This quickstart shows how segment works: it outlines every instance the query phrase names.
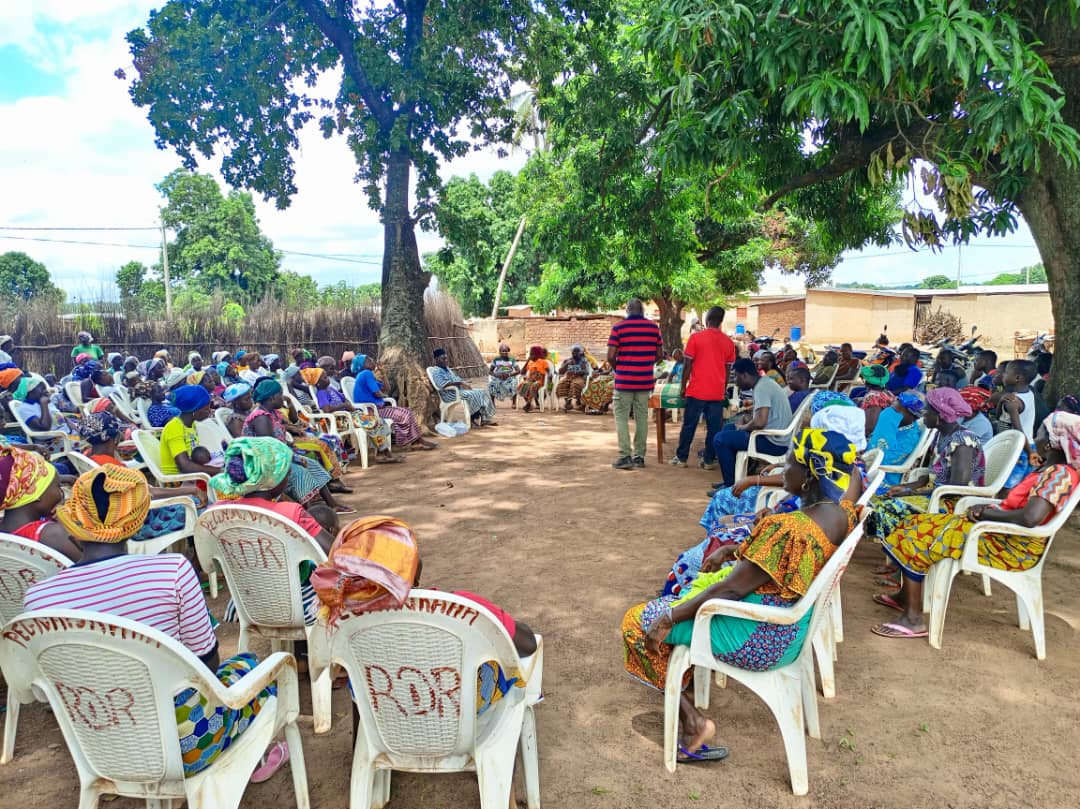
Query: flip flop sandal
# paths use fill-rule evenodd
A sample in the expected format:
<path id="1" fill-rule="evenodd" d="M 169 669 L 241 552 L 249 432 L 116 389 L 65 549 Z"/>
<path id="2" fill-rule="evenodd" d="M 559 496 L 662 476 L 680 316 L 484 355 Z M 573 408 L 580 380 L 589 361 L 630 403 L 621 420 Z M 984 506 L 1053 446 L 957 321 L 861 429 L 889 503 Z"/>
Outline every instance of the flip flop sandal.
<path id="1" fill-rule="evenodd" d="M 275 742 L 266 752 L 259 765 L 249 779 L 251 783 L 261 783 L 270 779 L 290 758 L 289 748 L 285 742 Z"/>
<path id="2" fill-rule="evenodd" d="M 721 761 L 727 758 L 729 754 L 728 748 L 722 747 L 710 747 L 706 745 L 702 745 L 697 751 L 693 752 L 689 751 L 684 745 L 680 744 L 679 749 L 681 755 L 677 757 L 677 762 L 685 764 L 694 763 L 704 763 Z"/>
<path id="3" fill-rule="evenodd" d="M 346 506 L 340 505 L 335 508 L 335 513 L 341 515 L 345 515 L 357 513 L 356 509 Z"/>
<path id="4" fill-rule="evenodd" d="M 875 578 L 873 581 L 874 585 L 878 587 L 889 588 L 889 587 L 898 588 L 901 582 L 897 579 L 887 578 Z"/>
<path id="5" fill-rule="evenodd" d="M 890 594 L 877 594 L 873 596 L 873 602 L 880 605 L 903 613 L 906 609 Z"/>
<path id="6" fill-rule="evenodd" d="M 900 573 L 899 568 L 891 566 L 882 565 L 871 570 L 870 572 L 874 575 L 883 576 L 896 574 Z"/>
<path id="7" fill-rule="evenodd" d="M 928 637 L 928 631 L 917 631 L 896 623 L 883 623 L 870 629 L 875 634 L 882 637 L 894 639 L 904 639 L 923 638 Z"/>

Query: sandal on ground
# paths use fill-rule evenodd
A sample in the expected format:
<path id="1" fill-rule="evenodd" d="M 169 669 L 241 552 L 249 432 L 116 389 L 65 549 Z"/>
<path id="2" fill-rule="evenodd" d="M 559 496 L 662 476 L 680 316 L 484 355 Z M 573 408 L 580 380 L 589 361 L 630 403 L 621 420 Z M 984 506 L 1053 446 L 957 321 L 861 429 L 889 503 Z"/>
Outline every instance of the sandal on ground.
<path id="1" fill-rule="evenodd" d="M 905 607 L 898 602 L 894 597 L 894 594 L 883 593 L 872 596 L 875 603 L 900 612 L 905 612 Z"/>
<path id="2" fill-rule="evenodd" d="M 336 514 L 342 515 L 353 514 L 357 513 L 355 509 L 351 507 L 343 505 L 339 505 L 334 509 Z"/>
<path id="3" fill-rule="evenodd" d="M 392 464 L 404 462 L 404 459 L 396 456 L 388 455 L 380 455 L 376 457 L 376 462 L 382 464 Z"/>
<path id="4" fill-rule="evenodd" d="M 900 572 L 900 568 L 890 565 L 882 565 L 870 570 L 871 574 L 878 576 L 884 576 L 896 574 Z"/>
<path id="5" fill-rule="evenodd" d="M 332 481 L 328 486 L 328 488 L 332 493 L 349 494 L 353 493 L 353 489 L 349 488 L 337 481 Z"/>
<path id="6" fill-rule="evenodd" d="M 692 763 L 701 763 L 722 761 L 728 757 L 729 753 L 728 749 L 724 747 L 710 747 L 707 745 L 702 745 L 697 751 L 691 752 L 684 745 L 680 744 L 679 747 L 680 754 L 677 758 L 677 762 L 685 764 Z"/>
<path id="7" fill-rule="evenodd" d="M 898 588 L 900 584 L 899 576 L 895 579 L 891 578 L 874 578 L 873 583 L 876 587 L 891 588 Z"/>
<path id="8" fill-rule="evenodd" d="M 897 623 L 884 623 L 871 628 L 872 632 L 880 637 L 901 639 L 924 638 L 928 636 L 928 631 L 924 630 L 920 631 L 915 630 Z"/>
<path id="9" fill-rule="evenodd" d="M 251 783 L 262 783 L 270 779 L 290 758 L 289 749 L 286 743 L 280 741 L 275 743 L 267 750 L 258 766 L 249 779 Z"/>

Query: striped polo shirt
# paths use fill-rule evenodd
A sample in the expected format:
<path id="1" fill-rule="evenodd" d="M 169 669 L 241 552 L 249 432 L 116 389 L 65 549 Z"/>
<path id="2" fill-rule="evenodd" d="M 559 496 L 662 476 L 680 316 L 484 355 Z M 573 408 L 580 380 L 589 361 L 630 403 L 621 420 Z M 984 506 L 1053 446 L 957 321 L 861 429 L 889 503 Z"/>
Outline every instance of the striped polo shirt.
<path id="1" fill-rule="evenodd" d="M 35 584 L 25 592 L 24 606 L 27 610 L 50 609 L 75 609 L 105 613 L 144 623 L 169 635 L 198 656 L 204 656 L 213 650 L 217 642 L 197 576 L 190 562 L 180 554 L 165 553 L 154 555 L 126 555 L 87 564 L 77 564 Z"/>
<path id="2" fill-rule="evenodd" d="M 653 371 L 662 342 L 659 326 L 641 315 L 632 315 L 612 327 L 608 343 L 609 348 L 615 348 L 617 352 L 615 367 L 615 389 L 630 391 L 651 391 L 654 386 L 654 375 Z"/>

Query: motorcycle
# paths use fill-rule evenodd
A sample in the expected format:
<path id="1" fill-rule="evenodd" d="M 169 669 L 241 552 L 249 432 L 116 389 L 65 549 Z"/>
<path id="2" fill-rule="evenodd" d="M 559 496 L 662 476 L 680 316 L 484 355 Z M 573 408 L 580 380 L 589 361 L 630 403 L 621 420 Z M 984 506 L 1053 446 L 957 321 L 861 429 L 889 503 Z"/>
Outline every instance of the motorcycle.
<path id="1" fill-rule="evenodd" d="M 1054 339 L 1047 333 L 1038 333 L 1027 353 L 1027 358 L 1034 362 L 1041 354 L 1051 354 L 1052 352 L 1049 347 L 1049 343 Z"/>

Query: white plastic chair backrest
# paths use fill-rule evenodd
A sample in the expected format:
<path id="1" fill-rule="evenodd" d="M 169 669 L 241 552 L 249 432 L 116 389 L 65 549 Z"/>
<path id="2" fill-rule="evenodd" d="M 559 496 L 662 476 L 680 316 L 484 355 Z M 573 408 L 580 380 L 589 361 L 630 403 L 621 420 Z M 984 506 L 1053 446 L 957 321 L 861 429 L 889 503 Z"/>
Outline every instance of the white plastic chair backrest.
<path id="1" fill-rule="evenodd" d="M 127 418 L 134 420 L 139 420 L 139 415 L 132 402 L 126 390 L 122 388 L 117 388 L 109 394 L 109 398 L 114 404 L 118 412 Z"/>
<path id="2" fill-rule="evenodd" d="M 826 600 L 831 599 L 863 535 L 865 519 L 870 513 L 870 509 L 864 509 L 862 516 L 847 537 L 835 551 L 832 556 L 812 582 L 806 594 L 792 609 L 800 609 L 805 601 L 808 608 L 813 607 L 813 613 L 805 639 L 803 653 L 810 653 L 811 641 L 815 636 L 823 621 L 829 617 L 830 610 L 820 608 Z"/>
<path id="3" fill-rule="evenodd" d="M 228 427 L 228 422 L 234 414 L 234 409 L 226 407 L 220 407 L 214 413 L 214 419 L 221 427 L 231 437 Z"/>
<path id="4" fill-rule="evenodd" d="M 355 404 L 353 396 L 355 382 L 355 378 L 351 376 L 343 376 L 340 380 L 342 391 L 347 401 L 351 404 Z"/>
<path id="5" fill-rule="evenodd" d="M 195 542 L 197 555 L 205 567 L 213 558 L 220 562 L 242 623 L 274 628 L 302 628 L 305 624 L 298 571 L 301 561 L 323 562 L 326 557 L 320 546 L 298 525 L 270 510 L 248 505 L 222 505 L 206 509 L 195 525 Z"/>
<path id="6" fill-rule="evenodd" d="M 868 479 L 874 476 L 880 466 L 882 465 L 884 457 L 884 452 L 879 449 L 876 448 L 867 450 L 861 455 L 866 469 L 866 475 Z"/>
<path id="7" fill-rule="evenodd" d="M 212 452 L 223 452 L 223 441 L 226 445 L 232 441 L 232 434 L 214 419 L 206 419 L 195 424 L 200 446 Z"/>
<path id="8" fill-rule="evenodd" d="M 985 468 L 984 485 L 995 493 L 1003 488 L 1014 468 L 1018 459 L 1026 444 L 1026 435 L 1020 431 L 1010 429 L 995 435 L 983 448 L 985 459 Z"/>
<path id="9" fill-rule="evenodd" d="M 806 414 L 810 409 L 812 405 L 813 396 L 806 396 L 802 402 L 793 414 L 791 422 L 784 430 L 792 436 L 793 436 L 798 427 L 802 422 Z"/>
<path id="10" fill-rule="evenodd" d="M 924 458 L 932 449 L 936 444 L 938 433 L 937 429 L 924 429 L 920 440 L 913 451 L 904 460 L 900 465 L 907 467 L 912 467 L 919 466 Z"/>
<path id="11" fill-rule="evenodd" d="M 140 456 L 150 469 L 153 475 L 161 482 L 163 474 L 161 467 L 161 454 L 160 439 L 150 431 L 137 429 L 132 432 L 132 439 Z"/>
<path id="12" fill-rule="evenodd" d="M 446 390 L 455 396 L 454 402 L 455 401 L 461 398 L 460 388 L 455 387 L 449 388 L 440 388 L 436 383 L 434 374 L 435 367 L 426 367 L 426 372 L 429 380 L 436 392 L 440 392 Z M 441 396 L 440 399 L 442 401 Z"/>
<path id="13" fill-rule="evenodd" d="M 78 474 L 81 475 L 87 472 L 100 467 L 100 464 L 95 461 L 81 452 L 72 450 L 67 453 L 67 458 L 75 469 Z"/>
<path id="14" fill-rule="evenodd" d="M 346 616 L 330 631 L 331 659 L 345 666 L 359 701 L 360 725 L 375 746 L 396 755 L 429 758 L 470 753 L 474 747 L 477 732 L 476 673 L 484 661 L 497 661 L 505 674 L 523 668 L 508 632 L 485 607 L 463 597 L 444 592 L 413 589 L 403 609 Z M 512 705 L 515 696 L 511 694 L 505 701 Z"/>
<path id="15" fill-rule="evenodd" d="M 135 400 L 135 405 L 138 421 L 146 428 L 152 428 L 147 414 L 151 401 L 141 397 Z"/>
<path id="16" fill-rule="evenodd" d="M 119 384 L 117 384 L 110 393 L 109 396 L 114 402 L 118 401 L 130 407 L 131 399 L 128 389 Z"/>
<path id="17" fill-rule="evenodd" d="M 72 565 L 67 557 L 40 543 L 9 534 L 0 533 L 0 624 L 6 623 L 22 612 L 25 593 L 30 586 Z"/>
<path id="18" fill-rule="evenodd" d="M 222 685 L 212 682 L 206 667 L 187 649 L 167 635 L 144 624 L 124 618 L 87 611 L 53 609 L 24 613 L 4 627 L 0 647 L 9 683 L 26 703 L 33 700 L 32 688 L 45 694 L 78 766 L 102 779 L 121 782 L 154 782 L 173 779 L 182 785 L 183 768 L 175 715 L 174 695 L 190 685 L 208 696 L 223 691 Z"/>
<path id="19" fill-rule="evenodd" d="M 884 482 L 885 474 L 882 470 L 877 470 L 872 474 L 868 474 L 867 479 L 867 484 L 864 488 L 863 492 L 856 502 L 857 507 L 867 507 L 871 499 Z"/>
<path id="20" fill-rule="evenodd" d="M 84 403 L 82 393 L 81 382 L 77 381 L 70 381 L 64 384 L 64 391 L 68 399 L 77 407 L 81 407 Z"/>

